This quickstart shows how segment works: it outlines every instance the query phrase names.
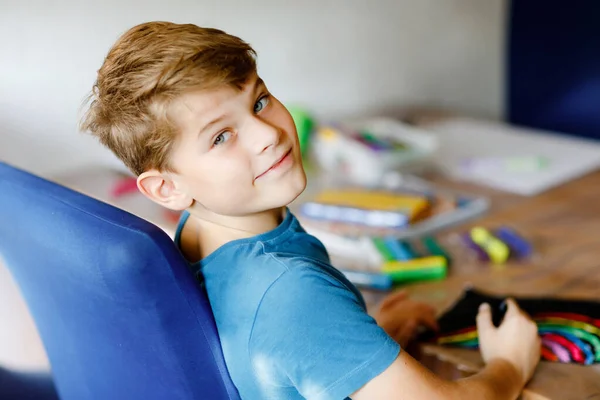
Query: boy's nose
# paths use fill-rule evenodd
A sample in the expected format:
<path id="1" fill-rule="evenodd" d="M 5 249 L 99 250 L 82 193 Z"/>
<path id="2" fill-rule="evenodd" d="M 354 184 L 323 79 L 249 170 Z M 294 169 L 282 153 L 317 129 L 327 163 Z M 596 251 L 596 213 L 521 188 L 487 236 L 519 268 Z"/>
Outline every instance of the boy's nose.
<path id="1" fill-rule="evenodd" d="M 254 117 L 248 127 L 248 131 L 246 135 L 244 135 L 247 139 L 247 144 L 254 153 L 259 154 L 270 148 L 278 145 L 282 134 L 281 129 L 277 126 L 257 117 Z"/>

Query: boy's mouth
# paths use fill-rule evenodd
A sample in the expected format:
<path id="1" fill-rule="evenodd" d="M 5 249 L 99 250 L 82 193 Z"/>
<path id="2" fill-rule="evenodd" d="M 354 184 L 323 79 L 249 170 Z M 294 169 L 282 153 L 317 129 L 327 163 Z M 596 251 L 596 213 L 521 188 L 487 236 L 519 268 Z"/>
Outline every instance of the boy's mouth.
<path id="1" fill-rule="evenodd" d="M 255 178 L 255 180 L 258 179 L 263 176 L 276 169 L 284 163 L 290 156 L 292 151 L 291 147 L 286 153 L 275 162 L 272 166 L 262 173 Z"/>

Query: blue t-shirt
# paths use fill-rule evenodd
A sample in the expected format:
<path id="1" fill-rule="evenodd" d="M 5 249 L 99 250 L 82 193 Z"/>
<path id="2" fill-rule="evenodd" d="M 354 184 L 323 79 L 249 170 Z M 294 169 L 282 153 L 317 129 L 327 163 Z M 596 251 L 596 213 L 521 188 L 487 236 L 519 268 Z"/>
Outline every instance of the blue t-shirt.
<path id="1" fill-rule="evenodd" d="M 272 231 L 250 238 L 229 242 L 193 266 L 194 270 L 201 273 L 215 318 L 228 370 L 243 399 L 325 399 L 340 400 L 347 397 L 386 369 L 400 353 L 399 345 L 383 331 L 367 313 L 363 298 L 357 290 L 340 272 L 330 265 L 328 255 L 321 241 L 306 233 L 289 209 L 284 221 Z M 184 212 L 174 240 L 179 244 L 180 233 L 189 215 Z"/>

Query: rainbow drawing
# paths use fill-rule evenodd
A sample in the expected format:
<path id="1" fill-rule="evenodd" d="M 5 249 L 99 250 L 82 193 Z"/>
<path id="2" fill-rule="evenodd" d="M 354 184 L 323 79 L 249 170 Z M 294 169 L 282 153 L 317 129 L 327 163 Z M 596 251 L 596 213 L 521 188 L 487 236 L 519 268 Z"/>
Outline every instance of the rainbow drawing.
<path id="1" fill-rule="evenodd" d="M 550 361 L 588 365 L 595 363 L 600 363 L 600 320 L 590 318 L 584 315 L 573 313 L 554 313 L 548 312 L 533 316 L 534 320 L 538 326 L 538 331 L 542 340 L 542 359 Z M 478 337 L 476 328 L 473 326 L 436 337 L 436 344 L 457 346 L 467 348 L 478 348 Z"/>
<path id="2" fill-rule="evenodd" d="M 550 299 L 517 299 L 517 302 L 521 304 L 522 308 L 530 314 L 537 325 L 542 344 L 541 358 L 546 361 L 587 365 L 600 363 L 600 318 L 596 318 L 600 312 L 600 303 Z M 467 292 L 457 304 L 440 318 L 440 331 L 429 339 L 436 344 L 466 348 L 477 349 L 479 345 L 477 332 L 474 322 L 477 308 L 483 300 L 493 305 L 498 302 L 499 298 L 484 295 L 472 290 Z"/>

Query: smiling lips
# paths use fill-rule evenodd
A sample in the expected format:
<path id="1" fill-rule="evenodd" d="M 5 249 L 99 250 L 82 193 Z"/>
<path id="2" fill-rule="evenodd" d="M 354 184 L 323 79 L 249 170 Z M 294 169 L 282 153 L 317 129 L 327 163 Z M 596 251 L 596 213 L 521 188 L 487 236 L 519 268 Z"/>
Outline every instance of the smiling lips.
<path id="1" fill-rule="evenodd" d="M 290 149 L 280 158 L 268 169 L 256 177 L 255 180 L 258 179 L 263 176 L 276 169 L 290 156 L 292 149 Z"/>

